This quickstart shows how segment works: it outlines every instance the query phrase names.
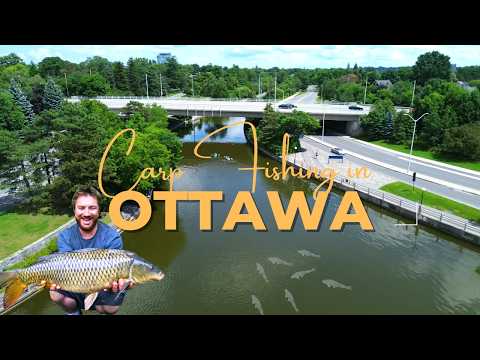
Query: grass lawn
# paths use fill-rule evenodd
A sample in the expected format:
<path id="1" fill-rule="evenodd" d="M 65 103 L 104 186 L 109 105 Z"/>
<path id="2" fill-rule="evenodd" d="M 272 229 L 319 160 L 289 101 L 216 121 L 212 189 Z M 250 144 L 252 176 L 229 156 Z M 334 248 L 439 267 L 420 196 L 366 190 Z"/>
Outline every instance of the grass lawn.
<path id="1" fill-rule="evenodd" d="M 480 162 L 468 161 L 457 161 L 434 155 L 431 151 L 417 150 L 416 151 L 414 147 L 412 155 L 425 158 L 431 160 L 433 160 L 460 167 L 472 170 L 480 171 Z M 377 145 L 397 151 L 408 154 L 410 153 L 410 148 L 409 146 L 394 144 L 387 143 L 381 139 L 376 141 L 369 141 L 373 144 Z"/>
<path id="2" fill-rule="evenodd" d="M 423 204 L 430 207 L 443 211 L 454 214 L 473 221 L 480 222 L 480 210 L 432 193 L 424 191 Z M 422 190 L 416 187 L 414 191 L 412 191 L 412 186 L 402 182 L 394 182 L 383 186 L 379 189 L 391 193 L 416 202 L 421 202 Z"/>
<path id="3" fill-rule="evenodd" d="M 0 259 L 4 258 L 11 254 L 32 243 L 60 226 L 72 218 L 66 215 L 61 216 L 51 215 L 43 215 L 21 214 L 6 212 L 0 214 Z"/>

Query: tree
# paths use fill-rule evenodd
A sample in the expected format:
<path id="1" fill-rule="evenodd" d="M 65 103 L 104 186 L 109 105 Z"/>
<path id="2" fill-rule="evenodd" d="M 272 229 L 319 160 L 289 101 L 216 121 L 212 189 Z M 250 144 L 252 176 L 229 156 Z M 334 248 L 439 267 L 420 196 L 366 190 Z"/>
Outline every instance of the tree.
<path id="1" fill-rule="evenodd" d="M 63 101 L 63 93 L 60 88 L 56 85 L 54 81 L 50 78 L 45 86 L 43 98 L 43 109 L 52 109 L 56 110 L 59 109 Z"/>
<path id="2" fill-rule="evenodd" d="M 451 66 L 449 57 L 440 53 L 436 51 L 433 51 L 419 56 L 413 68 L 413 73 L 415 78 L 419 84 L 424 84 L 430 79 L 436 78 L 440 79 L 449 80 L 450 78 Z"/>
<path id="3" fill-rule="evenodd" d="M 375 102 L 372 109 L 369 114 L 361 118 L 361 125 L 365 133 L 366 137 L 370 140 L 389 139 L 391 135 L 391 129 L 387 124 L 389 113 L 393 114 L 395 111 L 393 104 L 390 100 L 386 99 Z"/>
<path id="4" fill-rule="evenodd" d="M 63 76 L 63 71 L 64 73 L 67 63 L 67 62 L 63 60 L 59 57 L 45 57 L 38 65 L 38 70 L 40 74 L 43 78 Z"/>
<path id="5" fill-rule="evenodd" d="M 5 67 L 14 65 L 19 64 L 23 64 L 23 60 L 17 55 L 13 53 L 11 53 L 3 57 L 2 55 L 0 58 L 0 67 Z"/>
<path id="6" fill-rule="evenodd" d="M 463 160 L 480 161 L 480 122 L 468 124 L 446 130 L 443 142 L 438 147 L 436 151 L 437 152 L 443 155 Z"/>
<path id="7" fill-rule="evenodd" d="M 268 103 L 264 111 L 263 117 L 260 121 L 258 128 L 258 141 L 264 148 L 277 153 L 279 148 L 282 143 L 278 144 L 278 135 L 280 127 L 278 120 L 279 113 L 275 112 L 271 103 Z"/>
<path id="8" fill-rule="evenodd" d="M 122 91 L 128 91 L 128 82 L 126 70 L 124 66 L 121 62 L 114 62 L 112 65 L 113 79 L 113 83 L 115 88 Z"/>
<path id="9" fill-rule="evenodd" d="M 33 122 L 34 116 L 33 107 L 19 86 L 15 79 L 11 79 L 10 92 L 14 100 L 24 114 L 26 118 L 30 123 Z"/>
<path id="10" fill-rule="evenodd" d="M 396 112 L 393 118 L 393 129 L 392 142 L 399 144 L 409 144 L 413 131 L 414 122 L 407 116 L 405 112 L 401 111 L 402 112 Z"/>
<path id="11" fill-rule="evenodd" d="M 26 121 L 25 116 L 21 110 L 17 105 L 14 100 L 11 94 L 8 92 L 0 90 L 0 129 L 11 131 L 11 132 L 18 131 L 22 129 Z"/>

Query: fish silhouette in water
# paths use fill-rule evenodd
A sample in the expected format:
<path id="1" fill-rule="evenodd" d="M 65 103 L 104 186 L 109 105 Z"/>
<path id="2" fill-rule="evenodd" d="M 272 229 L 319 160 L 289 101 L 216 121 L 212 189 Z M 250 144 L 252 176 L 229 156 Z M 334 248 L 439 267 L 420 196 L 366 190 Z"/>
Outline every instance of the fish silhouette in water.
<path id="1" fill-rule="evenodd" d="M 334 280 L 330 279 L 327 279 L 322 281 L 326 286 L 334 288 L 340 288 L 348 290 L 352 290 L 352 287 L 340 283 Z"/>
<path id="2" fill-rule="evenodd" d="M 303 256 L 308 256 L 313 257 L 320 258 L 320 255 L 313 253 L 307 250 L 303 249 L 304 250 L 299 250 L 298 253 L 299 253 Z"/>
<path id="3" fill-rule="evenodd" d="M 267 277 L 264 269 L 262 265 L 258 263 L 256 263 L 257 270 L 259 273 L 268 284 L 269 281 Z"/>
<path id="4" fill-rule="evenodd" d="M 252 303 L 257 311 L 262 315 L 264 315 L 263 309 L 259 299 L 254 295 L 251 296 L 252 300 Z"/>
<path id="5" fill-rule="evenodd" d="M 289 289 L 285 289 L 285 297 L 287 300 L 292 306 L 297 313 L 299 311 L 295 303 L 293 296 L 290 291 L 287 290 Z"/>
<path id="6" fill-rule="evenodd" d="M 291 266 L 294 264 L 290 263 L 289 263 L 277 257 L 271 257 L 267 259 L 273 264 L 278 265 L 278 264 L 281 265 Z"/>
<path id="7" fill-rule="evenodd" d="M 304 277 L 306 275 L 315 271 L 315 268 L 311 268 L 313 269 L 302 271 L 296 272 L 290 277 L 293 279 L 300 279 Z"/>

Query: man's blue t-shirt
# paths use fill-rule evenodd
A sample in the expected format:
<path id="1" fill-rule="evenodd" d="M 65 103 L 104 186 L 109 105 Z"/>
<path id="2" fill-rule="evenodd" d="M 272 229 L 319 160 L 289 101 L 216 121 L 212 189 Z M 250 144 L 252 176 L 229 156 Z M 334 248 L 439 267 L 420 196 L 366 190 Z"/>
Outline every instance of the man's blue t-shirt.
<path id="1" fill-rule="evenodd" d="M 97 226 L 98 226 L 96 234 L 90 239 L 86 240 L 82 238 L 79 227 L 77 223 L 62 231 L 59 235 L 57 243 L 59 252 L 61 253 L 78 250 L 86 248 L 111 249 L 123 249 L 123 242 L 120 234 L 111 227 L 99 221 L 98 220 Z"/>

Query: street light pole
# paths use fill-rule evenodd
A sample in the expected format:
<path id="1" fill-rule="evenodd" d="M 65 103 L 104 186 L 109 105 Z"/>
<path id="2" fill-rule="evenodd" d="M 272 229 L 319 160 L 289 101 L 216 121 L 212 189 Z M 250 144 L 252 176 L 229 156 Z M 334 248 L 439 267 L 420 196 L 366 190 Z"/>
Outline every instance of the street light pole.
<path id="1" fill-rule="evenodd" d="M 323 113 L 322 128 L 322 141 L 324 141 L 325 124 L 325 112 Z"/>
<path id="2" fill-rule="evenodd" d="M 145 74 L 146 88 L 147 98 L 149 98 L 148 83 L 148 76 L 149 75 Z"/>
<path id="3" fill-rule="evenodd" d="M 194 76 L 196 75 L 191 74 L 190 76 L 192 79 L 192 97 L 196 96 L 194 94 Z"/>
<path id="4" fill-rule="evenodd" d="M 429 114 L 430 113 L 424 113 L 424 114 L 419 117 L 419 118 L 415 120 L 413 117 L 408 114 L 403 114 L 409 116 L 414 122 L 414 128 L 412 138 L 411 148 L 410 151 L 408 164 L 407 175 L 410 171 L 411 162 L 411 158 L 413 149 L 414 138 L 416 129 L 416 125 L 419 120 L 425 116 Z"/>
<path id="5" fill-rule="evenodd" d="M 323 105 L 323 84 L 322 82 L 321 89 L 321 102 Z"/>
<path id="6" fill-rule="evenodd" d="M 66 73 L 64 73 L 65 77 L 66 88 L 67 96 L 68 97 L 69 97 L 68 86 L 67 76 Z"/>

